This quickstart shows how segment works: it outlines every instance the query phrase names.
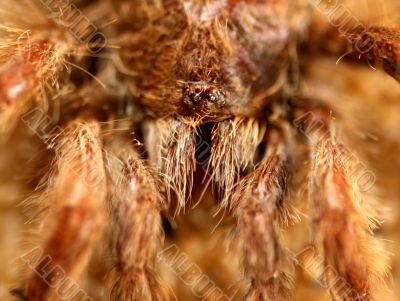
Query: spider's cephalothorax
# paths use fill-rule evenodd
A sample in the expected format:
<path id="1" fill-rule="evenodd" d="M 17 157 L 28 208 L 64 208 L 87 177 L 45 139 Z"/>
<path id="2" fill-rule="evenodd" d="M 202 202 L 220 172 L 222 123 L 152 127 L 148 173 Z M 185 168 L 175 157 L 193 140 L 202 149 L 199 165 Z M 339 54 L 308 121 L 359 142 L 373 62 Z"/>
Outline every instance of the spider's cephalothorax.
<path id="1" fill-rule="evenodd" d="M 253 115 L 258 113 L 265 103 L 263 95 L 278 79 L 287 57 L 286 49 L 288 45 L 289 33 L 289 17 L 288 4 L 283 1 L 272 2 L 254 1 L 194 1 L 127 1 L 116 7 L 136 13 L 124 15 L 121 27 L 131 33 L 122 41 L 123 46 L 119 52 L 126 67 L 138 73 L 129 80 L 129 88 L 142 104 L 159 116 L 174 113 L 182 115 L 202 115 L 213 114 L 225 116 L 236 115 Z M 139 10 L 141 21 L 133 30 L 129 21 L 133 19 Z"/>
<path id="2" fill-rule="evenodd" d="M 355 178 L 356 158 L 345 154 L 346 147 L 338 140 L 333 104 L 303 88 L 301 75 L 307 76 L 295 43 L 302 41 L 301 50 L 310 50 L 307 33 L 314 32 L 323 41 L 323 28 L 307 29 L 313 16 L 303 0 L 104 0 L 60 1 L 21 0 L 22 4 L 0 0 L 5 9 L 0 11 L 0 21 L 7 25 L 0 27 L 0 134 L 9 136 L 17 116 L 42 139 L 46 148 L 54 150 L 54 164 L 31 198 L 32 225 L 36 224 L 42 241 L 22 257 L 31 269 L 12 292 L 19 300 L 38 301 L 66 300 L 62 286 L 64 278 L 79 284 L 89 263 L 108 291 L 95 297 L 114 300 L 165 300 L 173 296 L 161 280 L 157 258 L 163 239 L 162 220 L 171 220 L 191 204 L 196 186 L 212 184 L 213 205 L 227 212 L 237 222 L 235 239 L 240 243 L 242 268 L 247 287 L 243 298 L 251 301 L 291 299 L 294 259 L 282 242 L 280 227 L 297 217 L 289 202 L 291 182 L 299 165 L 300 151 L 306 150 L 310 163 L 308 191 L 313 243 L 317 256 L 323 259 L 315 272 L 335 300 L 371 300 L 385 272 L 384 260 L 379 260 L 379 242 L 371 235 L 377 224 L 376 211 L 360 191 Z M 366 36 L 374 38 L 370 51 L 356 55 L 381 64 L 386 72 L 396 79 L 400 78 L 400 41 L 398 30 L 373 27 L 367 36 L 353 31 L 342 33 L 335 46 L 356 44 Z M 223 300 L 228 299 L 220 290 L 214 289 L 198 299 Z M 97 37 L 107 37 L 108 47 L 100 48 Z M 34 8 L 31 15 L 23 17 L 21 13 L 28 6 Z M 108 240 L 103 250 L 93 253 L 102 240 Z M 103 264 L 104 272 L 93 266 L 96 260 Z M 198 180 L 198 174 L 205 176 L 204 181 Z M 296 135 L 297 130 L 308 137 Z M 301 142 L 309 147 L 297 147 Z M 82 289 L 83 298 L 89 298 Z"/>

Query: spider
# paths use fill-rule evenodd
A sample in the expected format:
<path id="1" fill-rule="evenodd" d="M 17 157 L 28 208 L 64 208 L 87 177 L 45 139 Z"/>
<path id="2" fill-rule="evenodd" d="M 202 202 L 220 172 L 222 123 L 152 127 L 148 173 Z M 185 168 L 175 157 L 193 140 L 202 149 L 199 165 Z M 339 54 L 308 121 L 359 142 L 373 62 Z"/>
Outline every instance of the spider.
<path id="1" fill-rule="evenodd" d="M 331 102 L 307 88 L 305 66 L 301 63 L 302 53 L 312 52 L 311 42 L 314 38 L 330 54 L 348 54 L 344 59 L 349 63 L 361 59 L 380 68 L 400 82 L 400 31 L 396 28 L 344 23 L 328 29 L 313 22 L 312 5 L 306 1 L 265 0 L 80 0 L 68 1 L 46 0 L 1 1 L 0 94 L 0 130 L 4 139 L 12 134 L 16 120 L 20 120 L 37 134 L 49 151 L 46 167 L 36 169 L 35 193 L 25 202 L 31 213 L 29 223 L 35 228 L 39 246 L 24 254 L 25 272 L 11 293 L 18 300 L 36 301 L 78 299 L 93 300 L 79 288 L 68 296 L 68 288 L 75 288 L 88 270 L 97 268 L 89 263 L 98 255 L 108 262 L 103 286 L 107 287 L 106 298 L 113 300 L 166 300 L 172 297 L 161 276 L 157 256 L 175 221 L 195 203 L 204 200 L 196 191 L 212 194 L 212 206 L 233 219 L 236 226 L 235 237 L 240 246 L 241 265 L 247 284 L 244 300 L 289 300 L 292 294 L 294 258 L 282 240 L 282 228 L 299 217 L 291 202 L 291 187 L 302 159 L 299 153 L 305 149 L 310 165 L 308 189 L 312 242 L 318 255 L 323 258 L 320 276 L 333 300 L 372 300 L 386 273 L 379 242 L 372 234 L 379 225 L 376 205 L 370 203 L 356 174 L 357 161 L 341 138 L 340 118 Z M 225 295 L 215 290 L 200 298 L 210 300 L 227 300 Z M 314 5 L 333 10 L 334 4 L 322 1 L 311 1 Z"/>

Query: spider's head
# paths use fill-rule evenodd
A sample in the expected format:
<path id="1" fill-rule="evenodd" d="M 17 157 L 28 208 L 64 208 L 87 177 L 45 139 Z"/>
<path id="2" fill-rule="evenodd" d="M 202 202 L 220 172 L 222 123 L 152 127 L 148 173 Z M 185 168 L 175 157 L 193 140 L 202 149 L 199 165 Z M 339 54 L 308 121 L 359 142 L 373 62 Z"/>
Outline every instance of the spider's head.
<path id="1" fill-rule="evenodd" d="M 185 84 L 182 90 L 183 96 L 183 101 L 185 106 L 190 110 L 206 112 L 222 108 L 225 104 L 225 94 L 222 88 L 216 85 L 205 82 L 199 81 L 201 82 L 193 82 Z"/>
<path id="2" fill-rule="evenodd" d="M 138 100 L 156 115 L 175 113 L 182 115 L 218 116 L 239 115 L 250 115 L 261 110 L 267 101 L 265 95 L 276 82 L 282 70 L 288 39 L 288 10 L 286 1 L 234 0 L 218 0 L 210 1 L 188 0 L 156 1 L 157 3 L 138 6 L 132 7 L 140 20 L 130 17 L 136 22 L 129 25 L 131 28 L 138 27 L 135 31 L 135 44 L 130 43 L 122 48 L 122 60 L 138 74 L 137 78 L 130 82 L 131 91 L 137 94 Z"/>
<path id="3" fill-rule="evenodd" d="M 187 19 L 187 26 L 183 32 L 176 49 L 178 55 L 175 57 L 174 68 L 176 80 L 186 82 L 186 86 L 182 89 L 181 108 L 182 113 L 187 113 L 188 109 L 195 110 L 197 114 L 222 115 L 231 115 L 252 114 L 265 104 L 265 100 L 256 98 L 275 83 L 280 72 L 281 63 L 281 57 L 287 41 L 288 31 L 286 24 L 286 7 L 276 4 L 271 1 L 183 1 L 183 10 Z"/>

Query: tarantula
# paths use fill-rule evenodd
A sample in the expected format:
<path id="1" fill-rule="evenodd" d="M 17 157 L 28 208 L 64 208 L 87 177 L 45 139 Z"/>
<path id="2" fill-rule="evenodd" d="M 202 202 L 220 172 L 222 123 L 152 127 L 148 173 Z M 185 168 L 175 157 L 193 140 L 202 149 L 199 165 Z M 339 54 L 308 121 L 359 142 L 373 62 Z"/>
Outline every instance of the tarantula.
<path id="1" fill-rule="evenodd" d="M 173 218 L 202 197 L 193 197 L 194 186 L 213 187 L 214 206 L 234 218 L 238 228 L 234 235 L 241 245 L 243 273 L 249 284 L 244 300 L 290 300 L 294 259 L 281 240 L 281 227 L 297 217 L 288 194 L 301 159 L 299 153 L 306 143 L 310 162 L 309 204 L 312 228 L 312 241 L 323 262 L 321 277 L 334 300 L 371 300 L 385 273 L 380 247 L 372 232 L 378 225 L 375 208 L 363 193 L 355 173 L 357 162 L 340 140 L 340 128 L 335 121 L 335 109 L 322 96 L 311 93 L 302 78 L 306 77 L 300 54 L 311 50 L 309 42 L 330 43 L 324 51 L 340 55 L 352 48 L 345 60 L 354 61 L 359 58 L 381 67 L 396 80 L 400 80 L 400 32 L 395 28 L 360 26 L 352 22 L 328 29 L 313 23 L 310 4 L 305 1 L 273 0 L 130 0 L 19 1 L 1 0 L 0 95 L 0 128 L 3 139 L 11 134 L 16 120 L 20 119 L 33 130 L 50 150 L 51 168 L 38 168 L 41 177 L 34 194 L 25 202 L 32 214 L 30 221 L 36 227 L 41 246 L 28 252 L 23 257 L 30 267 L 12 291 L 14 298 L 31 301 L 64 300 L 74 297 L 61 289 L 66 279 L 77 284 L 101 240 L 108 240 L 106 254 L 112 254 L 107 277 L 108 297 L 113 300 L 165 300 L 170 295 L 161 279 L 156 258 Z M 227 300 L 226 296 L 215 290 L 201 298 L 209 300 Z M 322 1 L 310 1 L 333 11 L 335 5 Z M 80 295 L 81 300 L 91 300 L 87 295 Z"/>

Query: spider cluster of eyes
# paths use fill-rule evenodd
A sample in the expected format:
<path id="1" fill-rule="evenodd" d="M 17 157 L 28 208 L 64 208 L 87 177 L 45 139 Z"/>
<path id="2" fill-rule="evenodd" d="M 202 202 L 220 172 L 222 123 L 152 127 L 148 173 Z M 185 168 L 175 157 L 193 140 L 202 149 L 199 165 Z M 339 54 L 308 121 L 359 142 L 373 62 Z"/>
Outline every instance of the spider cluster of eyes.
<path id="1" fill-rule="evenodd" d="M 212 109 L 216 109 L 225 105 L 226 97 L 225 93 L 223 89 L 219 88 L 215 85 L 211 85 L 206 82 L 201 81 L 184 85 L 186 86 L 183 89 L 183 100 L 185 105 L 192 109 L 205 107 Z"/>

